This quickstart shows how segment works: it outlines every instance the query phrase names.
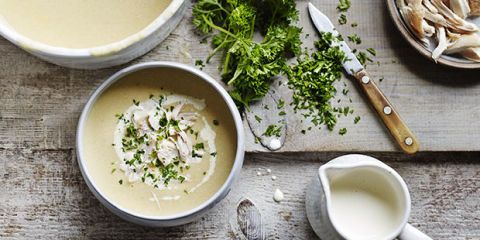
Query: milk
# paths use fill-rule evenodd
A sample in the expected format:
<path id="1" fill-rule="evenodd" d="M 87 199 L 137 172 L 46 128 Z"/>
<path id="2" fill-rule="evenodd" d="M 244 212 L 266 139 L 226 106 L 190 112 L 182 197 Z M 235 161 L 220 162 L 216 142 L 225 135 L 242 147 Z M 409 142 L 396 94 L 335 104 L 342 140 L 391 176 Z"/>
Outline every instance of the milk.
<path id="1" fill-rule="evenodd" d="M 370 240 L 379 239 L 384 239 L 398 227 L 402 220 L 402 214 L 404 210 L 396 195 L 397 193 L 391 188 L 387 179 L 377 172 L 367 169 L 361 169 L 351 172 L 346 175 L 340 175 L 332 178 L 330 183 L 331 199 L 331 207 L 330 216 L 333 223 L 339 232 L 347 239 L 366 239 Z"/>

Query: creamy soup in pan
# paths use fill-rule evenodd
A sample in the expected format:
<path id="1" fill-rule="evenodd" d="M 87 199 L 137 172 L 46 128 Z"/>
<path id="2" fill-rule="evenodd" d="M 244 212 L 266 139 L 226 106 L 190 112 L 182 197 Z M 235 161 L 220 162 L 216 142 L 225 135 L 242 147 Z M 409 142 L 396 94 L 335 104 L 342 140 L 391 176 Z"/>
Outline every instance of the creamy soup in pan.
<path id="1" fill-rule="evenodd" d="M 116 83 L 103 93 L 93 106 L 85 124 L 82 141 L 84 145 L 82 153 L 88 173 L 100 192 L 111 202 L 132 212 L 149 216 L 163 216 L 188 211 L 198 206 L 214 195 L 224 183 L 229 175 L 235 158 L 236 146 L 236 134 L 233 119 L 221 97 L 205 83 L 198 85 L 199 81 L 189 81 L 190 76 L 180 72 L 150 69 L 132 74 Z"/>
<path id="2" fill-rule="evenodd" d="M 0 0 L 0 18 L 19 33 L 29 38 L 52 46 L 72 48 L 87 48 L 104 45 L 119 41 L 144 29 L 160 15 L 172 0 Z"/>

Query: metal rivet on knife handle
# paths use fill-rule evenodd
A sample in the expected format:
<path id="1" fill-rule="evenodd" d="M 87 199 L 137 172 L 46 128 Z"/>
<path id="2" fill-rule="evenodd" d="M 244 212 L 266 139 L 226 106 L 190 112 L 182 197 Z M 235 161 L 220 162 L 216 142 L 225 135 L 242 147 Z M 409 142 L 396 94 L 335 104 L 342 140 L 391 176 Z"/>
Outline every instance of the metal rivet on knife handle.
<path id="1" fill-rule="evenodd" d="M 390 115 L 392 112 L 392 111 L 391 107 L 387 106 L 385 106 L 383 110 L 383 111 L 386 115 Z"/>
<path id="2" fill-rule="evenodd" d="M 413 139 L 411 137 L 407 137 L 405 140 L 405 144 L 409 146 L 411 146 L 413 143 Z"/>
<path id="3" fill-rule="evenodd" d="M 361 80 L 364 84 L 368 84 L 370 82 L 370 78 L 367 76 L 363 76 L 361 79 Z"/>

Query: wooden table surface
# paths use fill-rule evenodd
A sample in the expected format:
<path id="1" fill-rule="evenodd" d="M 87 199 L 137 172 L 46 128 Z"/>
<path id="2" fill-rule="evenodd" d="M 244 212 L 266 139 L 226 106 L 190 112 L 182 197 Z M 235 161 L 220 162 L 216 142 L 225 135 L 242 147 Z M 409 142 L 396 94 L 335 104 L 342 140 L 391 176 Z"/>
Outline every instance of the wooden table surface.
<path id="1" fill-rule="evenodd" d="M 356 31 L 364 40 L 360 48 L 375 47 L 380 65 L 372 64 L 367 67 L 372 76 L 386 78 L 379 84 L 422 143 L 422 151 L 443 151 L 422 153 L 412 157 L 400 154 L 372 110 L 365 103 L 352 85 L 348 98 L 352 98 L 355 115 L 340 120 L 339 127 L 348 127 L 348 134 L 343 136 L 323 130 L 315 130 L 304 135 L 299 132 L 304 128 L 298 115 L 289 114 L 287 140 L 281 154 L 248 153 L 242 173 L 228 197 L 200 221 L 180 227 L 164 229 L 141 228 L 123 221 L 110 213 L 89 192 L 79 172 L 75 154 L 75 130 L 80 112 L 88 97 L 104 79 L 125 66 L 93 71 L 66 69 L 38 60 L 0 37 L 0 239 L 49 239 L 53 238 L 70 239 L 110 238 L 123 239 L 141 238 L 174 239 L 238 239 L 239 235 L 232 218 L 237 203 L 244 198 L 250 198 L 261 211 L 269 239 L 316 239 L 307 221 L 304 208 L 304 190 L 320 165 L 344 152 L 368 152 L 398 170 L 411 189 L 413 206 L 410 221 L 435 239 L 480 239 L 480 153 L 459 151 L 480 151 L 480 108 L 477 103 L 480 98 L 479 71 L 459 71 L 435 65 L 412 50 L 395 29 L 381 0 L 355 1 L 348 17 L 349 21 L 360 23 L 357 28 L 339 28 L 346 35 Z M 151 52 L 134 62 L 167 60 L 193 64 L 196 59 L 202 59 L 209 53 L 209 46 L 199 44 L 201 37 L 194 34 L 190 11 L 169 38 Z M 307 33 L 312 35 L 306 41 L 308 46 L 314 38 L 314 32 L 306 14 L 306 1 L 298 1 L 298 7 L 301 11 L 301 23 Z M 335 20 L 338 16 L 335 11 L 336 1 L 312 1 Z M 287 198 L 280 205 L 271 200 L 276 187 L 283 190 Z M 252 135 L 247 131 L 247 148 L 249 152 L 266 151 L 254 143 Z M 270 168 L 279 179 L 272 181 L 270 176 L 256 176 L 257 168 Z M 204 68 L 206 72 L 218 79 L 216 60 Z M 353 118 L 356 114 L 362 118 L 359 124 L 353 126 Z M 278 89 L 287 100 L 289 93 L 286 89 Z M 321 153 L 287 153 L 296 151 Z"/>
<path id="2" fill-rule="evenodd" d="M 199 221 L 180 227 L 161 229 L 144 228 L 125 222 L 111 213 L 91 194 L 80 174 L 73 149 L 56 150 L 0 149 L 0 174 L 1 178 L 0 193 L 0 239 L 137 239 L 242 239 L 235 224 L 237 203 L 244 198 L 251 199 L 260 211 L 268 239 L 317 239 L 306 218 L 304 199 L 306 187 L 316 173 L 319 165 L 341 154 L 337 153 L 295 154 L 248 154 L 240 177 L 227 197 Z M 420 154 L 412 158 L 402 154 L 382 153 L 372 154 L 394 168 L 403 176 L 410 189 L 412 198 L 412 211 L 409 222 L 436 239 L 454 240 L 467 239 L 480 239 L 480 170 L 479 165 L 480 153 L 452 153 Z M 277 187 L 285 193 L 285 200 L 280 203 L 273 202 L 272 196 Z M 258 168 L 271 169 L 273 175 L 277 176 L 277 180 L 273 181 L 270 176 L 257 176 Z"/>
<path id="3" fill-rule="evenodd" d="M 385 3 L 380 0 L 370 0 L 354 3 L 347 16 L 350 22 L 358 22 L 357 28 L 343 26 L 338 29 L 345 35 L 355 32 L 361 36 L 363 43 L 357 47 L 362 50 L 373 46 L 377 51 L 377 57 L 373 59 L 380 62 L 380 66 L 372 62 L 367 68 L 373 77 L 386 79 L 378 83 L 408 125 L 418 137 L 422 151 L 480 151 L 480 84 L 480 70 L 472 71 L 454 70 L 434 64 L 413 50 L 401 37 L 387 14 Z M 26 147 L 37 149 L 56 149 L 73 148 L 75 129 L 80 112 L 88 97 L 102 81 L 120 69 L 132 63 L 113 68 L 93 71 L 68 69 L 47 63 L 32 56 L 0 37 L 0 118 L 0 144 L 9 148 Z M 304 135 L 300 132 L 309 126 L 301 123 L 302 117 L 288 109 L 288 126 L 285 146 L 279 151 L 397 151 L 396 146 L 374 112 L 366 103 L 350 80 L 344 78 L 339 84 L 339 91 L 343 90 L 343 82 L 347 84 L 350 90 L 348 96 L 337 94 L 340 99 L 355 110 L 354 114 L 340 120 L 334 132 L 315 129 Z M 211 49 L 207 44 L 198 44 L 203 37 L 194 33 L 194 28 L 191 22 L 191 11 L 188 9 L 186 16 L 169 38 L 149 53 L 133 63 L 159 60 L 177 61 L 193 65 L 196 59 L 205 59 Z M 298 1 L 298 8 L 301 13 L 300 24 L 310 36 L 305 41 L 305 46 L 310 46 L 316 36 L 306 10 L 306 1 Z M 336 22 L 337 15 L 335 8 L 337 0 L 312 1 Z M 218 57 L 203 69 L 219 80 Z M 247 131 L 247 151 L 267 151 L 263 147 L 254 143 L 253 136 Z M 287 102 L 291 93 L 285 86 L 277 90 Z M 339 136 L 338 129 L 346 126 L 348 133 L 344 136 Z M 353 124 L 353 118 L 358 115 L 362 118 L 358 124 Z M 368 11 L 370 14 L 354 14 Z M 354 102 L 348 103 L 349 97 Z"/>

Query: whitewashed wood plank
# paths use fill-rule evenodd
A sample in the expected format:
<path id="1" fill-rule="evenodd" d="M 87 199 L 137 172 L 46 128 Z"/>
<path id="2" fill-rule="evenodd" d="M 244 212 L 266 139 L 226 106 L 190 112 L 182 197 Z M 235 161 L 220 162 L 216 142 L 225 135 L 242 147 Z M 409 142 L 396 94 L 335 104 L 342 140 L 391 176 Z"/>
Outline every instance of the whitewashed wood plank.
<path id="1" fill-rule="evenodd" d="M 421 151 L 469 151 L 480 150 L 480 107 L 478 103 L 480 94 L 479 71 L 462 71 L 438 66 L 417 54 L 400 36 L 387 14 L 384 2 L 379 0 L 353 1 L 352 9 L 348 14 L 349 23 L 356 22 L 360 25 L 356 28 L 342 26 L 338 29 L 345 35 L 355 32 L 359 34 L 364 42 L 358 48 L 375 47 L 379 56 L 373 59 L 380 62 L 380 67 L 374 63 L 369 65 L 368 69 L 375 78 L 386 78 L 379 85 L 390 99 L 405 121 L 417 136 L 421 144 Z M 126 65 L 108 69 L 93 71 L 73 70 L 51 65 L 33 57 L 0 38 L 0 146 L 4 148 L 67 149 L 74 147 L 76 122 L 81 110 L 89 95 L 104 79 Z M 355 109 L 354 115 L 340 119 L 337 129 L 331 133 L 325 130 L 313 130 L 304 135 L 300 133 L 309 126 L 301 122 L 301 117 L 292 113 L 291 109 L 287 109 L 289 125 L 285 145 L 280 151 L 288 152 L 295 151 L 399 151 L 381 123 L 349 80 L 342 80 L 349 85 L 350 91 L 349 96 L 339 95 L 343 103 L 353 100 L 349 105 Z M 209 45 L 199 44 L 202 37 L 196 34 L 191 23 L 191 13 L 189 11 L 179 26 L 168 39 L 146 55 L 132 63 L 159 60 L 177 61 L 193 65 L 196 59 L 204 59 L 210 50 Z M 307 1 L 298 1 L 298 8 L 301 13 L 301 24 L 310 36 L 304 43 L 309 47 L 315 38 L 315 33 L 309 21 L 305 6 Z M 337 1 L 323 1 L 315 0 L 315 4 L 335 21 L 338 15 L 335 9 Z M 253 137 L 246 125 L 247 135 L 247 151 L 267 151 L 262 147 L 254 143 Z M 218 80 L 218 57 L 203 69 Z M 285 88 L 279 89 L 284 99 L 289 99 L 290 91 Z M 338 136 L 337 131 L 344 126 L 349 130 L 345 136 Z M 353 124 L 353 118 L 358 115 L 363 119 L 357 124 Z"/>
<path id="2" fill-rule="evenodd" d="M 74 155 L 74 150 L 44 150 L 40 151 L 0 149 L 0 238 L 8 240 L 13 239 L 159 239 L 236 239 L 240 236 L 231 223 L 236 222 L 236 207 L 239 201 L 245 198 L 251 199 L 258 208 L 261 213 L 267 239 L 317 239 L 307 221 L 304 206 L 304 198 L 306 186 L 321 164 L 339 155 L 338 153 L 300 154 L 248 154 L 240 177 L 227 197 L 216 207 L 199 221 L 180 227 L 160 229 L 144 228 L 123 221 L 104 208 L 89 191 L 80 174 Z M 412 214 L 409 221 L 435 239 L 455 240 L 459 239 L 477 239 L 480 235 L 480 201 L 480 169 L 478 164 L 480 157 L 479 153 L 452 153 L 420 154 L 412 159 L 400 154 L 377 153 L 373 155 L 384 161 L 398 171 L 405 179 L 411 191 L 412 199 Z M 272 198 L 275 188 L 281 189 L 285 195 L 285 200 L 277 204 Z M 273 175 L 277 176 L 277 180 L 271 181 L 271 175 L 257 176 L 258 168 L 271 169 Z"/>

